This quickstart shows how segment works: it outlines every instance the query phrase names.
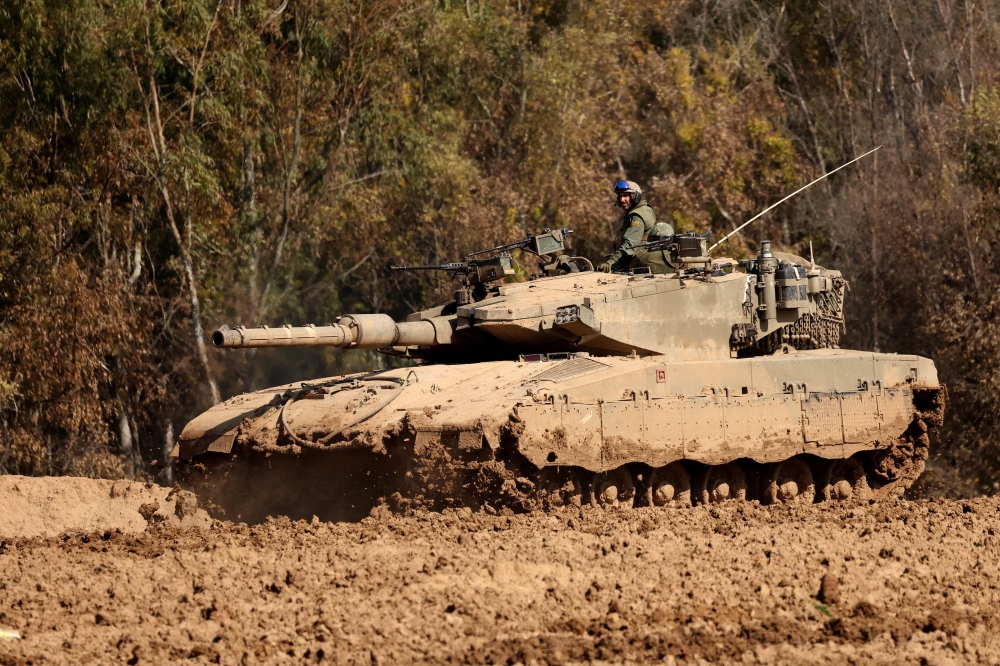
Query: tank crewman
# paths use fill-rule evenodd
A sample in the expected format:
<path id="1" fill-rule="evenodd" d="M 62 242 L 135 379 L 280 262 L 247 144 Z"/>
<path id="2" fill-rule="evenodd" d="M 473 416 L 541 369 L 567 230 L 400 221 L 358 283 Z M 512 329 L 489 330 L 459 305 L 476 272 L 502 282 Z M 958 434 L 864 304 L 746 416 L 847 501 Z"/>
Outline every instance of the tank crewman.
<path id="1" fill-rule="evenodd" d="M 655 224 L 655 214 L 651 206 L 643 200 L 641 189 L 635 182 L 619 180 L 613 185 L 617 203 L 625 212 L 611 252 L 596 269 L 602 272 L 624 272 L 630 268 L 637 254 L 633 247 L 645 241 Z M 639 257 L 641 262 L 645 257 Z"/>

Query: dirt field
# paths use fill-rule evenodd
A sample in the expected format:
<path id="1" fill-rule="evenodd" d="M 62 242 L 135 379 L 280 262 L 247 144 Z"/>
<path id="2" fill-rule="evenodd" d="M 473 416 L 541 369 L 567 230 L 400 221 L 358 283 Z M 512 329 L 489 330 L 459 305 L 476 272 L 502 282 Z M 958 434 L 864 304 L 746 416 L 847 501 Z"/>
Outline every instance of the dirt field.
<path id="1" fill-rule="evenodd" d="M 88 532 L 25 539 L 9 519 L 0 523 L 0 629 L 19 632 L 23 639 L 0 640 L 0 663 L 164 663 L 178 659 L 222 663 L 545 663 L 662 661 L 666 663 L 1000 663 L 1000 500 L 983 499 L 969 502 L 894 502 L 856 507 L 766 508 L 751 504 L 714 509 L 601 511 L 573 509 L 547 515 L 511 516 L 459 513 L 394 516 L 382 509 L 359 524 L 295 523 L 282 519 L 253 527 L 216 522 L 203 529 L 154 511 L 144 533 L 88 523 Z M 16 505 L 7 486 L 0 495 L 5 512 Z"/>
<path id="2" fill-rule="evenodd" d="M 191 493 L 176 491 L 152 484 L 67 477 L 36 478 L 0 475 L 0 538 L 48 536 L 57 536 L 66 532 L 89 532 L 110 530 L 131 533 L 146 531 L 149 522 L 207 528 L 211 526 L 211 520 L 206 512 L 198 508 L 196 499 Z"/>

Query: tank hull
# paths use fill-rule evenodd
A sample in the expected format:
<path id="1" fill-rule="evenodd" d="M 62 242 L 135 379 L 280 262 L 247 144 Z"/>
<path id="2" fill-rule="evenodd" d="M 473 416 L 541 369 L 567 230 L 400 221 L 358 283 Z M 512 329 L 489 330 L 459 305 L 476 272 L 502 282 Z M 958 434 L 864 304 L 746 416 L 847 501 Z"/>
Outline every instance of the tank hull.
<path id="1" fill-rule="evenodd" d="M 431 365 L 323 380 L 241 395 L 197 417 L 183 431 L 175 453 L 192 469 L 234 469 L 254 459 L 267 468 L 289 468 L 291 486 L 305 486 L 304 479 L 329 462 L 318 487 L 296 500 L 307 517 L 310 501 L 354 488 L 366 496 L 356 507 L 391 496 L 436 505 L 483 504 L 533 508 L 545 497 L 554 502 L 601 502 L 600 485 L 612 477 L 617 485 L 604 495 L 624 494 L 623 501 L 653 502 L 654 471 L 668 469 L 681 476 L 678 487 L 692 486 L 692 501 L 711 501 L 712 485 L 743 488 L 715 499 L 750 497 L 765 500 L 781 486 L 780 468 L 787 460 L 802 460 L 794 483 L 815 485 L 814 499 L 831 495 L 829 473 L 838 461 L 852 460 L 865 477 L 854 486 L 866 496 L 904 491 L 922 470 L 927 448 L 927 428 L 941 424 L 945 396 L 932 361 L 916 356 L 834 350 L 790 351 L 777 355 L 719 361 L 672 361 L 663 356 L 544 359 L 456 365 Z M 712 469 L 741 477 L 723 482 L 704 478 Z"/>

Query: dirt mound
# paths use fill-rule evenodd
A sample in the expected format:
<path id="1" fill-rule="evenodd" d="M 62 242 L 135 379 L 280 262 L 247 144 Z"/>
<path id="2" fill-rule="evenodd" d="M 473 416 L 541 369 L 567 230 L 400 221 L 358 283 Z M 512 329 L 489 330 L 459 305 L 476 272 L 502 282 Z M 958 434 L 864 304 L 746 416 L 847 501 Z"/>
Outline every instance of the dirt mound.
<path id="1" fill-rule="evenodd" d="M 97 480 L 71 477 L 40 477 L 0 476 L 0 538 L 54 536 L 68 532 L 94 532 L 110 530 L 132 533 L 144 531 L 150 522 L 165 522 L 178 525 L 207 527 L 211 522 L 207 514 L 197 507 L 197 500 L 191 493 L 138 482 Z"/>
<path id="2" fill-rule="evenodd" d="M 564 663 L 662 660 L 666 663 L 1000 663 L 1000 499 L 982 499 L 963 503 L 893 500 L 869 506 L 762 507 L 752 503 L 718 508 L 602 510 L 569 508 L 548 514 L 493 516 L 466 510 L 398 516 L 381 507 L 359 524 L 338 524 L 277 519 L 255 526 L 216 522 L 208 529 L 189 529 L 162 522 L 136 535 L 113 532 L 0 542 L 0 627 L 19 632 L 23 639 L 0 643 L 0 663 L 162 663 L 182 659 L 220 663 L 331 662 L 338 663 Z"/>

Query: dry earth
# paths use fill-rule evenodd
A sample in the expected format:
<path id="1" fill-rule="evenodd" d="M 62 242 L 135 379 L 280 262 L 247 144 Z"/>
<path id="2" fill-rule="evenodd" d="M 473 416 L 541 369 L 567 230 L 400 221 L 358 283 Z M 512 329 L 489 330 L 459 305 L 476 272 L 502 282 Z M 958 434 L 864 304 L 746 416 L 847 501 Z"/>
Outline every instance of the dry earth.
<path id="1" fill-rule="evenodd" d="M 84 532 L 116 530 L 126 533 L 143 532 L 150 522 L 163 522 L 190 527 L 210 527 L 211 520 L 206 512 L 197 508 L 197 500 L 191 493 L 145 483 L 66 477 L 25 477 L 0 474 L 0 537 L 57 536 L 66 532 Z"/>
<path id="2" fill-rule="evenodd" d="M 134 533 L 109 525 L 51 537 L 19 538 L 8 520 L 0 523 L 0 628 L 20 632 L 22 640 L 0 640 L 0 663 L 166 663 L 182 659 L 221 663 L 545 663 L 661 661 L 665 663 L 1000 663 L 1000 540 L 1000 501 L 991 498 L 965 502 L 897 501 L 864 506 L 762 507 L 755 504 L 663 511 L 648 509 L 608 512 L 574 509 L 532 516 L 495 516 L 457 512 L 396 516 L 381 508 L 358 525 L 278 520 L 255 526 L 218 522 L 201 529 L 151 515 L 147 530 Z M 14 506 L 5 488 L 0 507 Z"/>

